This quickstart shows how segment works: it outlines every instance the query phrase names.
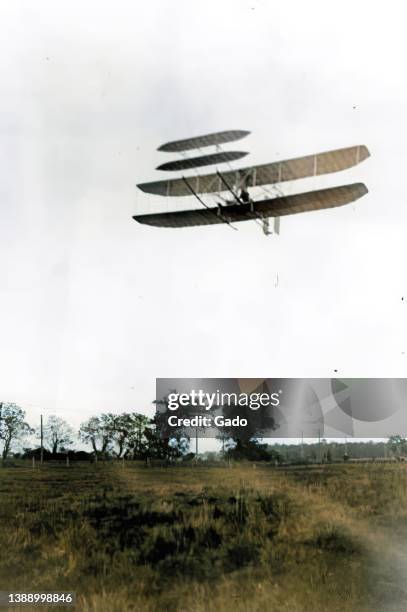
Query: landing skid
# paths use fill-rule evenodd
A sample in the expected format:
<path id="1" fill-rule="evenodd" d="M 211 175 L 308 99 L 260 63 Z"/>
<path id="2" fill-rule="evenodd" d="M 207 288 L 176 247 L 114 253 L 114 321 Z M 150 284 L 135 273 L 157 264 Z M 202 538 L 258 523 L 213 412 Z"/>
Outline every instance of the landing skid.
<path id="1" fill-rule="evenodd" d="M 270 218 L 266 218 L 262 220 L 262 225 L 263 233 L 267 236 L 274 234 L 279 235 L 280 233 L 280 217 L 274 217 L 274 227 L 272 232 L 270 229 Z"/>

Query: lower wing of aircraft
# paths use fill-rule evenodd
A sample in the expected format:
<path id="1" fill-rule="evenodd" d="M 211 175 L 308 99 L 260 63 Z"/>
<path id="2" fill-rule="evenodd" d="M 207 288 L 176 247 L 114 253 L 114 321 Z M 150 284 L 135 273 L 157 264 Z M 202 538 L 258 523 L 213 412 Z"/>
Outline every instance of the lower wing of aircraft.
<path id="1" fill-rule="evenodd" d="M 241 221 L 262 220 L 272 217 L 276 217 L 337 207 L 350 203 L 364 196 L 369 191 L 363 183 L 356 183 L 286 196 L 243 203 L 237 203 L 207 207 L 202 209 L 196 209 L 159 213 L 136 215 L 133 218 L 140 223 L 153 226 L 175 228 L 225 223 L 229 224 Z"/>

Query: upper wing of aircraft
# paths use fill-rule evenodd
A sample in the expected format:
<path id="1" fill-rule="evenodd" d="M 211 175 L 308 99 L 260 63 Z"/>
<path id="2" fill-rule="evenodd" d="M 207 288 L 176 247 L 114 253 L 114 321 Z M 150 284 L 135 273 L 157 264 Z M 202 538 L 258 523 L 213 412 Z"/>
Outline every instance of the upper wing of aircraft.
<path id="1" fill-rule="evenodd" d="M 195 192 L 199 194 L 210 193 L 216 193 L 226 191 L 225 182 L 233 186 L 242 184 L 246 187 L 253 187 L 289 181 L 312 176 L 316 176 L 339 171 L 352 167 L 370 156 L 369 150 L 363 144 L 298 158 L 249 167 L 222 173 L 223 180 L 217 172 L 200 176 L 188 177 L 188 181 Z M 191 195 L 191 191 L 183 178 L 144 183 L 136 185 L 144 192 L 164 196 L 184 196 Z"/>

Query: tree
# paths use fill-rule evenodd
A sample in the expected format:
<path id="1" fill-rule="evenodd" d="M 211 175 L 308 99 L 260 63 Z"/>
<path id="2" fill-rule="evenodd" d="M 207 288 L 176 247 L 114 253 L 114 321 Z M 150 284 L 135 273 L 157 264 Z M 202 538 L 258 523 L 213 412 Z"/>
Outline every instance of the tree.
<path id="1" fill-rule="evenodd" d="M 2 453 L 3 460 L 6 459 L 9 453 L 13 442 L 35 432 L 25 421 L 25 411 L 14 403 L 0 403 L 0 440 L 3 444 Z"/>
<path id="2" fill-rule="evenodd" d="M 267 437 L 270 432 L 276 430 L 276 424 L 272 407 L 268 406 L 262 406 L 256 410 L 252 410 L 249 406 L 236 404 L 227 404 L 220 407 L 226 422 L 231 423 L 234 418 L 238 416 L 246 421 L 247 425 L 225 425 L 220 432 L 222 436 L 228 437 L 235 442 L 247 442 Z"/>
<path id="3" fill-rule="evenodd" d="M 403 453 L 407 452 L 407 440 L 401 436 L 399 435 L 394 435 L 389 437 L 388 444 L 392 452 L 395 456 L 399 456 Z"/>
<path id="4" fill-rule="evenodd" d="M 147 429 L 150 427 L 150 418 L 145 415 L 137 413 L 132 413 L 132 427 L 129 433 L 126 445 L 125 455 L 130 456 L 134 459 L 143 459 L 147 457 L 149 453 Z"/>
<path id="5" fill-rule="evenodd" d="M 136 413 L 119 413 L 121 414 L 104 413 L 100 417 L 96 417 L 90 422 L 85 423 L 81 428 L 80 433 L 83 440 L 90 442 L 95 450 L 97 439 L 103 441 L 101 446 L 103 453 L 110 448 L 118 459 L 127 456 L 131 456 L 134 458 L 145 456 L 146 450 L 145 430 L 150 420 L 144 415 Z"/>
<path id="6" fill-rule="evenodd" d="M 78 433 L 80 440 L 87 444 L 91 444 L 93 450 L 96 455 L 99 453 L 103 454 L 107 452 L 112 441 L 112 433 L 108 426 L 108 422 L 101 415 L 93 417 L 82 423 Z"/>
<path id="7" fill-rule="evenodd" d="M 170 426 L 168 422 L 168 417 L 172 413 L 169 408 L 169 395 L 161 399 L 152 401 L 156 408 L 156 413 L 154 417 L 150 422 L 151 426 L 146 432 L 148 437 L 149 450 L 150 456 L 154 456 L 157 458 L 164 458 L 168 460 L 180 457 L 188 452 L 190 441 L 190 434 L 191 428 L 180 426 Z M 190 412 L 191 405 L 178 406 L 177 413 L 178 417 L 189 417 L 197 411 Z M 172 389 L 170 394 L 177 394 L 176 389 Z"/>
<path id="8" fill-rule="evenodd" d="M 50 415 L 47 420 L 44 427 L 44 439 L 53 454 L 58 452 L 64 450 L 73 443 L 74 433 L 72 427 L 61 418 L 55 415 Z"/>
<path id="9" fill-rule="evenodd" d="M 187 453 L 190 442 L 189 436 L 183 430 L 175 430 L 171 435 L 171 437 L 163 436 L 160 422 L 161 414 L 156 414 L 154 418 L 150 420 L 149 427 L 146 428 L 145 435 L 147 440 L 148 456 L 151 458 L 171 460 L 181 457 Z"/>
<path id="10" fill-rule="evenodd" d="M 112 451 L 117 458 L 145 459 L 147 457 L 154 457 L 167 458 L 181 455 L 187 446 L 186 437 L 181 435 L 177 432 L 170 438 L 165 440 L 160 436 L 156 422 L 145 415 L 136 412 L 115 414 L 107 412 L 99 416 L 93 417 L 81 424 L 79 431 L 79 438 L 84 442 L 91 445 L 95 454 Z"/>
<path id="11" fill-rule="evenodd" d="M 91 445 L 96 456 L 100 453 L 112 452 L 116 458 L 146 459 L 148 457 L 163 458 L 167 459 L 179 457 L 187 451 L 189 444 L 189 437 L 181 430 L 172 431 L 170 435 L 162 435 L 162 430 L 157 418 L 151 419 L 145 415 L 136 412 L 130 413 L 125 412 L 120 414 L 104 413 L 98 416 L 94 416 L 81 424 L 78 434 L 81 441 Z"/>
<path id="12" fill-rule="evenodd" d="M 113 452 L 117 458 L 121 458 L 124 453 L 127 443 L 133 428 L 132 417 L 131 413 L 114 414 L 112 413 L 105 413 L 101 415 L 102 428 L 112 447 Z"/>
<path id="13" fill-rule="evenodd" d="M 228 446 L 226 453 L 226 457 L 237 460 L 245 459 L 251 461 L 274 461 L 281 462 L 281 455 L 275 450 L 270 448 L 267 444 L 261 443 L 257 440 L 254 439 L 250 440 L 242 440 L 238 438 L 234 442 L 234 446 Z"/>

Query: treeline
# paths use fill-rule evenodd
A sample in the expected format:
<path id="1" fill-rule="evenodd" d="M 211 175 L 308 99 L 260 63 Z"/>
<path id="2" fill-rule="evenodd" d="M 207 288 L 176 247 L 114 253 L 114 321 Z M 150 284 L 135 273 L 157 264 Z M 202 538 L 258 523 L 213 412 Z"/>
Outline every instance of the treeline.
<path id="1" fill-rule="evenodd" d="M 79 441 L 86 445 L 95 457 L 108 457 L 132 459 L 141 459 L 152 458 L 170 460 L 186 455 L 189 447 L 189 438 L 181 431 L 176 431 L 172 437 L 166 439 L 161 436 L 155 419 L 138 413 L 104 413 L 84 421 L 77 432 L 63 419 L 55 415 L 49 416 L 43 424 L 43 449 L 44 458 L 73 453 L 72 446 Z M 12 453 L 16 456 L 16 448 L 22 448 L 18 455 L 23 457 L 38 454 L 38 444 L 33 448 L 24 445 L 34 434 L 39 441 L 41 435 L 40 428 L 33 429 L 25 420 L 25 411 L 15 404 L 0 402 L 0 433 L 1 455 L 4 460 Z"/>
<path id="2" fill-rule="evenodd" d="M 105 413 L 91 417 L 82 423 L 76 432 L 66 421 L 55 415 L 51 415 L 45 420 L 43 428 L 43 458 L 62 458 L 67 455 L 77 459 L 93 457 L 141 460 L 151 459 L 170 460 L 195 457 L 194 453 L 189 453 L 190 439 L 182 429 L 174 431 L 169 438 L 162 438 L 156 419 L 134 412 L 121 414 Z M 273 462 L 277 464 L 294 464 L 345 461 L 349 459 L 364 459 L 395 458 L 407 456 L 407 440 L 400 436 L 391 436 L 388 441 L 342 442 L 322 440 L 313 444 L 266 444 L 255 437 L 247 441 L 243 441 L 236 437 L 223 435 L 218 438 L 222 443 L 222 451 L 206 453 L 201 457 L 216 460 L 222 459 L 245 460 Z M 26 422 L 24 410 L 16 404 L 0 402 L 0 442 L 1 456 L 4 460 L 11 455 L 23 457 L 39 456 L 39 443 L 27 447 L 27 443 L 34 436 L 38 442 L 40 438 L 39 428 L 33 428 Z M 79 442 L 88 447 L 89 453 L 73 448 Z"/>
<path id="3" fill-rule="evenodd" d="M 352 459 L 386 459 L 403 457 L 407 455 L 407 440 L 400 436 L 392 436 L 386 441 L 354 441 L 350 442 L 342 441 L 329 441 L 324 439 L 319 442 L 299 444 L 273 444 L 268 446 L 269 452 L 273 452 L 279 455 L 281 463 L 313 463 L 345 461 Z"/>

